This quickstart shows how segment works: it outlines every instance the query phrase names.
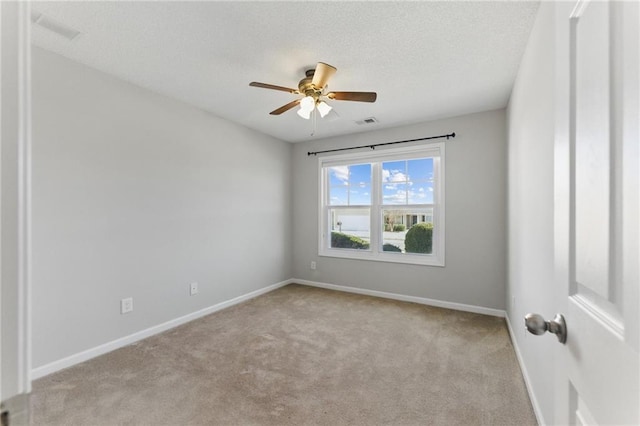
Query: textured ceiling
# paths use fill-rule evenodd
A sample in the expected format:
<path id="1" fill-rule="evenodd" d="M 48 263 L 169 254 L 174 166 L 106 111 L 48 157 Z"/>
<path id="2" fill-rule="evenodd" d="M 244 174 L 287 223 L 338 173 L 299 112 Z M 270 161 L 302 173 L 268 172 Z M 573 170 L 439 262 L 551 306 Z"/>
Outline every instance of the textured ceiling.
<path id="1" fill-rule="evenodd" d="M 232 121 L 284 140 L 293 142 L 395 126 L 504 107 L 507 102 L 538 6 L 538 2 L 519 1 L 502 2 L 142 2 L 33 2 L 32 10 L 79 30 L 81 35 L 70 41 L 39 26 L 33 26 L 32 39 L 36 45 L 165 95 L 184 101 Z M 329 83 L 330 89 L 338 91 L 377 91 L 377 103 L 330 101 L 337 114 L 318 121 L 315 135 L 311 137 L 312 123 L 299 117 L 293 109 L 279 116 L 270 116 L 268 112 L 296 98 L 288 93 L 249 87 L 248 82 L 256 81 L 296 88 L 306 69 L 313 68 L 319 60 L 333 65 L 339 69 Z M 354 122 L 373 116 L 379 121 L 375 125 L 359 125 Z"/>

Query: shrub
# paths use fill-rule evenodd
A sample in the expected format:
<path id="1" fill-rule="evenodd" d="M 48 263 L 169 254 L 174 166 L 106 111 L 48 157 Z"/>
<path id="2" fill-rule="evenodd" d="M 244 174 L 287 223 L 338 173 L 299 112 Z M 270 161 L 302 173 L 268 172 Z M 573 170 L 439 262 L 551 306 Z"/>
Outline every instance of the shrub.
<path id="1" fill-rule="evenodd" d="M 389 225 L 388 223 L 384 225 L 384 231 L 386 232 L 390 232 L 392 231 L 392 227 L 390 223 Z"/>
<path id="2" fill-rule="evenodd" d="M 395 224 L 393 227 L 393 232 L 402 232 L 406 230 L 406 226 L 403 224 Z"/>
<path id="3" fill-rule="evenodd" d="M 334 248 L 364 249 L 367 249 L 371 246 L 368 242 L 356 236 L 353 236 L 338 232 L 331 232 L 331 247 Z"/>
<path id="4" fill-rule="evenodd" d="M 391 244 L 388 243 L 383 245 L 383 251 L 396 252 L 401 252 L 401 250 L 398 246 Z"/>
<path id="5" fill-rule="evenodd" d="M 410 228 L 405 236 L 405 250 L 409 253 L 432 253 L 433 223 L 418 223 Z"/>

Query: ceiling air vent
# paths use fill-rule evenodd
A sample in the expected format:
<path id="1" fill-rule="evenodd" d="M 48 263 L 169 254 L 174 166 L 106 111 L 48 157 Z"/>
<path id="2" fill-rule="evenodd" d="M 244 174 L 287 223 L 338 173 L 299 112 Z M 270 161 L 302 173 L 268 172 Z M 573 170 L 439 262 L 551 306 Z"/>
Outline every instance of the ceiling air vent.
<path id="1" fill-rule="evenodd" d="M 82 33 L 81 32 L 49 17 L 39 12 L 33 11 L 32 14 L 31 19 L 34 24 L 46 29 L 63 37 L 70 41 L 74 40 L 78 36 Z"/>
<path id="2" fill-rule="evenodd" d="M 361 125 L 366 125 L 378 123 L 378 120 L 374 117 L 370 117 L 362 120 L 356 121 L 356 124 Z"/>

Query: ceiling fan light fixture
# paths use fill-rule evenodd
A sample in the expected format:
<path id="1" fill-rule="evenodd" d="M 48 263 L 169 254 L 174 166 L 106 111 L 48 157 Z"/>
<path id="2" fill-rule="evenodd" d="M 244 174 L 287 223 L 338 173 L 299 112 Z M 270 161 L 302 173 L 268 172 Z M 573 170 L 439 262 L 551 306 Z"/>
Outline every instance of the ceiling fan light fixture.
<path id="1" fill-rule="evenodd" d="M 318 103 L 317 108 L 322 118 L 324 118 L 332 109 L 333 108 L 326 103 L 327 102 L 322 101 Z"/>
<path id="2" fill-rule="evenodd" d="M 300 109 L 301 111 L 305 111 L 309 113 L 314 110 L 315 104 L 315 99 L 311 96 L 305 96 L 300 102 Z"/>
<path id="3" fill-rule="evenodd" d="M 297 112 L 298 115 L 303 118 L 308 120 L 310 117 L 312 110 L 308 110 L 304 109 L 301 107 Z"/>

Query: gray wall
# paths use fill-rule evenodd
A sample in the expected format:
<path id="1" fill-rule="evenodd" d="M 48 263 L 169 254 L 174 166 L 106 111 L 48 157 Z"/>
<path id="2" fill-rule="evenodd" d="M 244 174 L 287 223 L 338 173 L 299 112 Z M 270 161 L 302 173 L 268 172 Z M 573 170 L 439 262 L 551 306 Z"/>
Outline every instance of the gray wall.
<path id="1" fill-rule="evenodd" d="M 293 151 L 293 210 L 294 242 L 293 273 L 295 278 L 327 283 L 388 292 L 497 309 L 505 309 L 506 253 L 506 136 L 505 110 L 497 110 L 426 123 L 295 144 Z M 318 257 L 318 179 L 317 158 L 307 156 L 307 152 L 328 149 L 409 139 L 450 133 L 456 131 L 457 137 L 446 142 L 445 192 L 446 202 L 446 267 L 436 267 L 322 257 Z M 313 272 L 309 266 L 312 260 L 317 261 L 317 269 Z"/>
<path id="2" fill-rule="evenodd" d="M 192 107 L 148 91 L 43 50 L 33 48 L 33 362 L 35 368 L 291 277 L 291 145 L 239 126 Z M 119 303 L 121 298 L 134 297 L 134 312 L 120 316 Z M 188 288 L 190 282 L 198 281 L 201 293 L 190 298 Z"/>
<path id="3" fill-rule="evenodd" d="M 525 367 L 534 395 L 534 400 L 543 424 L 549 424 L 553 419 L 553 375 L 549 368 L 552 364 L 549 358 L 554 351 L 555 339 L 541 339 L 528 334 L 521 325 L 526 312 L 538 312 L 548 319 L 554 316 L 554 237 L 553 233 L 554 195 L 553 179 L 554 139 L 554 4 L 542 2 L 517 78 L 508 107 L 508 149 L 509 153 L 508 194 L 509 248 L 507 306 L 508 314 Z"/>

